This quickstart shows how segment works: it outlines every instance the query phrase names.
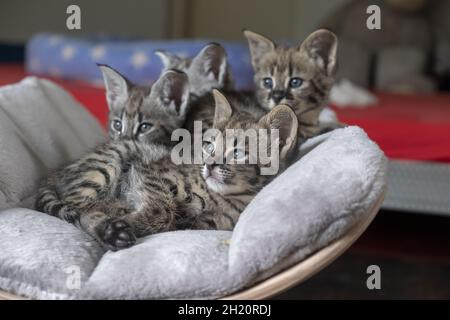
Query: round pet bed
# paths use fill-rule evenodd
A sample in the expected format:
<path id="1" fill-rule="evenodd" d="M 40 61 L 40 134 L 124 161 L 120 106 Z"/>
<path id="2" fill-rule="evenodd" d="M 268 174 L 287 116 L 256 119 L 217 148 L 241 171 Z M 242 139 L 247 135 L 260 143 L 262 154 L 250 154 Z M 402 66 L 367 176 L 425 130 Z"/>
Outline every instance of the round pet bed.
<path id="1" fill-rule="evenodd" d="M 281 293 L 290 288 L 305 281 L 319 272 L 333 262 L 342 254 L 358 239 L 371 223 L 377 214 L 382 204 L 385 197 L 385 191 L 384 191 L 369 212 L 367 217 L 359 222 L 349 230 L 346 234 L 304 260 L 285 270 L 249 288 L 223 298 L 225 300 L 243 300 L 266 299 Z"/>
<path id="2" fill-rule="evenodd" d="M 384 198 L 385 192 L 383 192 L 370 211 L 367 217 L 363 220 L 359 222 L 354 226 L 342 237 L 336 240 L 306 259 L 271 277 L 244 290 L 222 298 L 220 299 L 229 300 L 245 300 L 266 299 L 276 295 L 304 281 L 313 276 L 335 260 L 356 241 L 369 225 L 375 217 L 379 210 Z M 0 290 L 0 300 L 21 300 L 26 298 L 8 293 Z"/>
<path id="3" fill-rule="evenodd" d="M 372 221 L 382 202 L 386 186 L 386 157 L 358 126 L 339 129 L 306 141 L 300 150 L 301 158 L 259 192 L 243 213 L 233 231 L 190 230 L 162 233 L 143 238 L 133 247 L 116 252 L 106 252 L 90 237 L 72 225 L 54 217 L 33 210 L 31 205 L 36 184 L 47 168 L 53 168 L 78 157 L 102 139 L 101 129 L 92 117 L 63 90 L 51 82 L 30 77 L 17 85 L 0 88 L 0 111 L 6 116 L 0 117 L 1 150 L 9 151 L 0 155 L 0 298 L 65 299 L 218 299 L 254 299 L 270 297 L 308 278 L 334 260 L 350 246 Z"/>

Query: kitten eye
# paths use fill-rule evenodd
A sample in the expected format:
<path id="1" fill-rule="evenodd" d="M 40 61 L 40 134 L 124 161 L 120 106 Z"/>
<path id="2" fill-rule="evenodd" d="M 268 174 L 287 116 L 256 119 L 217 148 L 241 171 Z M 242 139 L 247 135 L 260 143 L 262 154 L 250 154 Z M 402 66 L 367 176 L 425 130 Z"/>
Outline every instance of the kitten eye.
<path id="1" fill-rule="evenodd" d="M 235 149 L 233 155 L 234 159 L 237 160 L 243 159 L 245 156 L 245 151 L 241 149 Z"/>
<path id="2" fill-rule="evenodd" d="M 297 88 L 301 86 L 303 82 L 304 81 L 300 78 L 296 77 L 291 79 L 290 78 L 289 86 L 292 88 Z"/>
<path id="3" fill-rule="evenodd" d="M 113 120 L 111 124 L 112 129 L 118 132 L 121 132 L 122 128 L 122 122 L 119 120 Z"/>
<path id="4" fill-rule="evenodd" d="M 153 125 L 149 123 L 141 123 L 138 129 L 139 134 L 140 133 L 144 133 L 150 130 Z"/>
<path id="5" fill-rule="evenodd" d="M 263 79 L 263 86 L 268 89 L 272 89 L 273 87 L 273 80 L 271 78 L 267 77 Z"/>
<path id="6" fill-rule="evenodd" d="M 214 151 L 215 150 L 215 146 L 211 143 L 207 143 L 204 147 L 204 149 L 206 153 L 211 155 Z"/>

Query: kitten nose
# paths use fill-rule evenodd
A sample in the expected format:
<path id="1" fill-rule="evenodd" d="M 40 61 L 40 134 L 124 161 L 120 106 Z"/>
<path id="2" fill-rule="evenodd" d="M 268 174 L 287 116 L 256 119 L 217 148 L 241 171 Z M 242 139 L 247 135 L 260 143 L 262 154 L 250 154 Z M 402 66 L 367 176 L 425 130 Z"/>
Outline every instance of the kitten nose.
<path id="1" fill-rule="evenodd" d="M 280 90 L 274 90 L 272 93 L 272 98 L 275 103 L 279 103 L 284 97 L 285 99 L 285 92 Z"/>

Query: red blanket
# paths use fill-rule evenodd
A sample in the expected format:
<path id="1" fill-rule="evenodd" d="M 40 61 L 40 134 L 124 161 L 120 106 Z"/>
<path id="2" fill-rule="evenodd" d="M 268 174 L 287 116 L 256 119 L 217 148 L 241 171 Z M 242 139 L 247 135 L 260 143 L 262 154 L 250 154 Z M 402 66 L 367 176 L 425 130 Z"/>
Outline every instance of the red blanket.
<path id="1" fill-rule="evenodd" d="M 373 140 L 377 142 L 389 158 L 450 162 L 450 94 L 428 95 L 403 95 L 379 94 L 379 105 L 367 109 L 350 108 L 342 109 L 334 108 L 337 112 L 340 120 L 348 124 L 357 125 L 363 128 Z M 103 89 L 97 88 L 81 83 L 51 79 L 62 85 L 66 89 L 98 119 L 100 123 L 105 124 L 107 120 L 107 105 Z M 21 65 L 0 65 L 0 85 L 10 84 L 19 81 L 26 75 Z"/>
<path id="2" fill-rule="evenodd" d="M 390 158 L 450 162 L 450 94 L 426 95 L 406 95 L 378 94 L 379 104 L 371 108 L 361 109 L 354 108 L 336 109 L 339 119 L 345 123 L 358 125 L 363 128 L 373 140 L 377 142 Z"/>

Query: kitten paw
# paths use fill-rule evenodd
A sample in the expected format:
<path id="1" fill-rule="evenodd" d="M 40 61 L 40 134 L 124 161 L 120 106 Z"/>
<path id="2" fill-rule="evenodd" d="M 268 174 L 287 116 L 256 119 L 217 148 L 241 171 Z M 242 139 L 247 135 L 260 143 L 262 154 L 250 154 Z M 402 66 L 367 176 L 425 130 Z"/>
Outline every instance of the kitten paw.
<path id="1" fill-rule="evenodd" d="M 79 215 L 78 211 L 74 208 L 70 206 L 64 206 L 60 211 L 58 215 L 59 215 L 60 219 L 73 224 L 77 221 L 79 220 Z"/>
<path id="2" fill-rule="evenodd" d="M 103 240 L 107 248 L 113 251 L 115 251 L 127 248 L 131 246 L 136 243 L 136 238 L 131 228 L 125 221 L 121 220 L 112 221 L 107 224 L 104 233 Z"/>

